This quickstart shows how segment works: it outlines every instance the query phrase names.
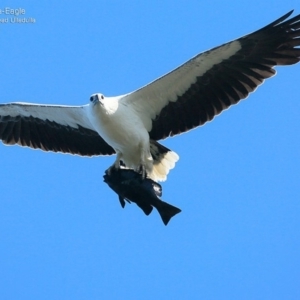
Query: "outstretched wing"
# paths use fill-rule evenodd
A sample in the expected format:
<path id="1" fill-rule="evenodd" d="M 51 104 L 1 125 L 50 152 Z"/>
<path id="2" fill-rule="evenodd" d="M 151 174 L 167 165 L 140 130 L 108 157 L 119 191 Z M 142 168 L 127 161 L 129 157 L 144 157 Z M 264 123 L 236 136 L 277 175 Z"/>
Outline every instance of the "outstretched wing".
<path id="1" fill-rule="evenodd" d="M 116 152 L 109 146 L 93 128 L 86 115 L 87 106 L 60 106 L 40 105 L 25 103 L 0 104 L 0 138 L 4 144 L 11 145 L 18 144 L 22 146 L 27 146 L 33 148 L 38 148 L 47 151 L 61 152 L 85 156 L 102 155 L 109 155 Z"/>
<path id="2" fill-rule="evenodd" d="M 211 120 L 217 115 L 234 104 L 247 97 L 249 93 L 254 91 L 265 79 L 275 75 L 274 66 L 296 64 L 300 59 L 300 35 L 300 15 L 290 19 L 286 20 L 293 13 L 293 10 L 267 26 L 253 33 L 198 55 L 173 71 L 142 88 L 125 96 L 122 100 L 126 105 L 130 105 L 140 116 L 152 139 L 158 140 L 184 132 L 201 125 Z"/>

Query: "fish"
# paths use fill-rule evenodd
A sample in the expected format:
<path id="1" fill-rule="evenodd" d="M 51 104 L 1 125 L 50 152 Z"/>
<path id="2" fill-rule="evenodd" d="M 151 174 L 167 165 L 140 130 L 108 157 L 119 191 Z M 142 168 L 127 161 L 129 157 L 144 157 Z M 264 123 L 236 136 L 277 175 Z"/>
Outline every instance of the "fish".
<path id="1" fill-rule="evenodd" d="M 119 168 L 120 169 L 112 168 L 105 171 L 104 182 L 118 195 L 121 206 L 124 208 L 126 203 L 134 203 L 143 210 L 144 213 L 148 216 L 152 211 L 154 206 L 158 212 L 164 224 L 167 225 L 172 217 L 181 212 L 182 210 L 160 199 L 162 195 L 162 186 L 150 178 L 145 178 L 139 173 L 131 169 Z"/>

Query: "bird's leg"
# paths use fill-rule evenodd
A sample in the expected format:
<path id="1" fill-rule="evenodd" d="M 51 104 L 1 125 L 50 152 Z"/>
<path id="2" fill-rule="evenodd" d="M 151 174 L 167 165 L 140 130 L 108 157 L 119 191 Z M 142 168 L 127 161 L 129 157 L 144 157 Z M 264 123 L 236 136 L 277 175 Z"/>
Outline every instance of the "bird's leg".
<path id="1" fill-rule="evenodd" d="M 141 155 L 140 164 L 137 170 L 138 173 L 141 174 L 142 180 L 144 180 L 147 176 L 146 168 L 146 164 L 145 160 L 149 158 L 147 157 L 150 156 L 152 160 L 152 157 L 150 153 L 149 146 L 150 145 L 146 145 L 142 143 L 140 143 L 139 146 Z"/>
<path id="2" fill-rule="evenodd" d="M 121 153 L 118 152 L 117 155 L 116 159 L 113 165 L 109 167 L 106 171 L 107 174 L 110 175 L 111 175 L 112 172 L 119 169 L 120 167 Z"/>
<path id="3" fill-rule="evenodd" d="M 144 164 L 141 164 L 139 167 L 138 171 L 141 175 L 143 180 L 147 177 L 147 174 L 146 169 Z"/>

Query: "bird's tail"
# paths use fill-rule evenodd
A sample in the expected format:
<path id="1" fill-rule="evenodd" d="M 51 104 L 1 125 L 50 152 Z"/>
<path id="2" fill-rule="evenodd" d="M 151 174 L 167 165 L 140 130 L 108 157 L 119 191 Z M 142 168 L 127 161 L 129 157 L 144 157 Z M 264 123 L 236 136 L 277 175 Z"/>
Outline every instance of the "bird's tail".
<path id="1" fill-rule="evenodd" d="M 167 179 L 167 175 L 171 169 L 175 167 L 175 163 L 179 160 L 179 156 L 174 152 L 155 141 L 151 139 L 150 144 L 150 150 L 153 160 L 153 167 L 152 171 L 148 175 L 152 180 L 157 181 L 164 181 Z"/>

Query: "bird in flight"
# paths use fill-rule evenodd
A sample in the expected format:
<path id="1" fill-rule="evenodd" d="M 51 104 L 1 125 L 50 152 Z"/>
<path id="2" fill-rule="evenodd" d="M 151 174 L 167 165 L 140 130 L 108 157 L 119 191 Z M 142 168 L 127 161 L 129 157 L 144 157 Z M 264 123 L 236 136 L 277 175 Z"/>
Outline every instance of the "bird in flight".
<path id="1" fill-rule="evenodd" d="M 61 152 L 85 156 L 111 155 L 116 153 L 116 160 L 111 168 L 118 168 L 122 165 L 139 172 L 155 181 L 164 181 L 178 159 L 178 155 L 157 141 L 186 132 L 209 121 L 226 109 L 244 99 L 268 78 L 275 75 L 274 67 L 278 65 L 290 65 L 298 63 L 300 59 L 300 15 L 290 18 L 292 11 L 259 30 L 195 56 L 179 67 L 136 91 L 116 97 L 107 97 L 99 93 L 93 94 L 88 105 L 78 106 L 45 105 L 26 103 L 16 103 L 0 104 L 0 138 L 6 146 L 16 144 L 46 151 Z"/>

